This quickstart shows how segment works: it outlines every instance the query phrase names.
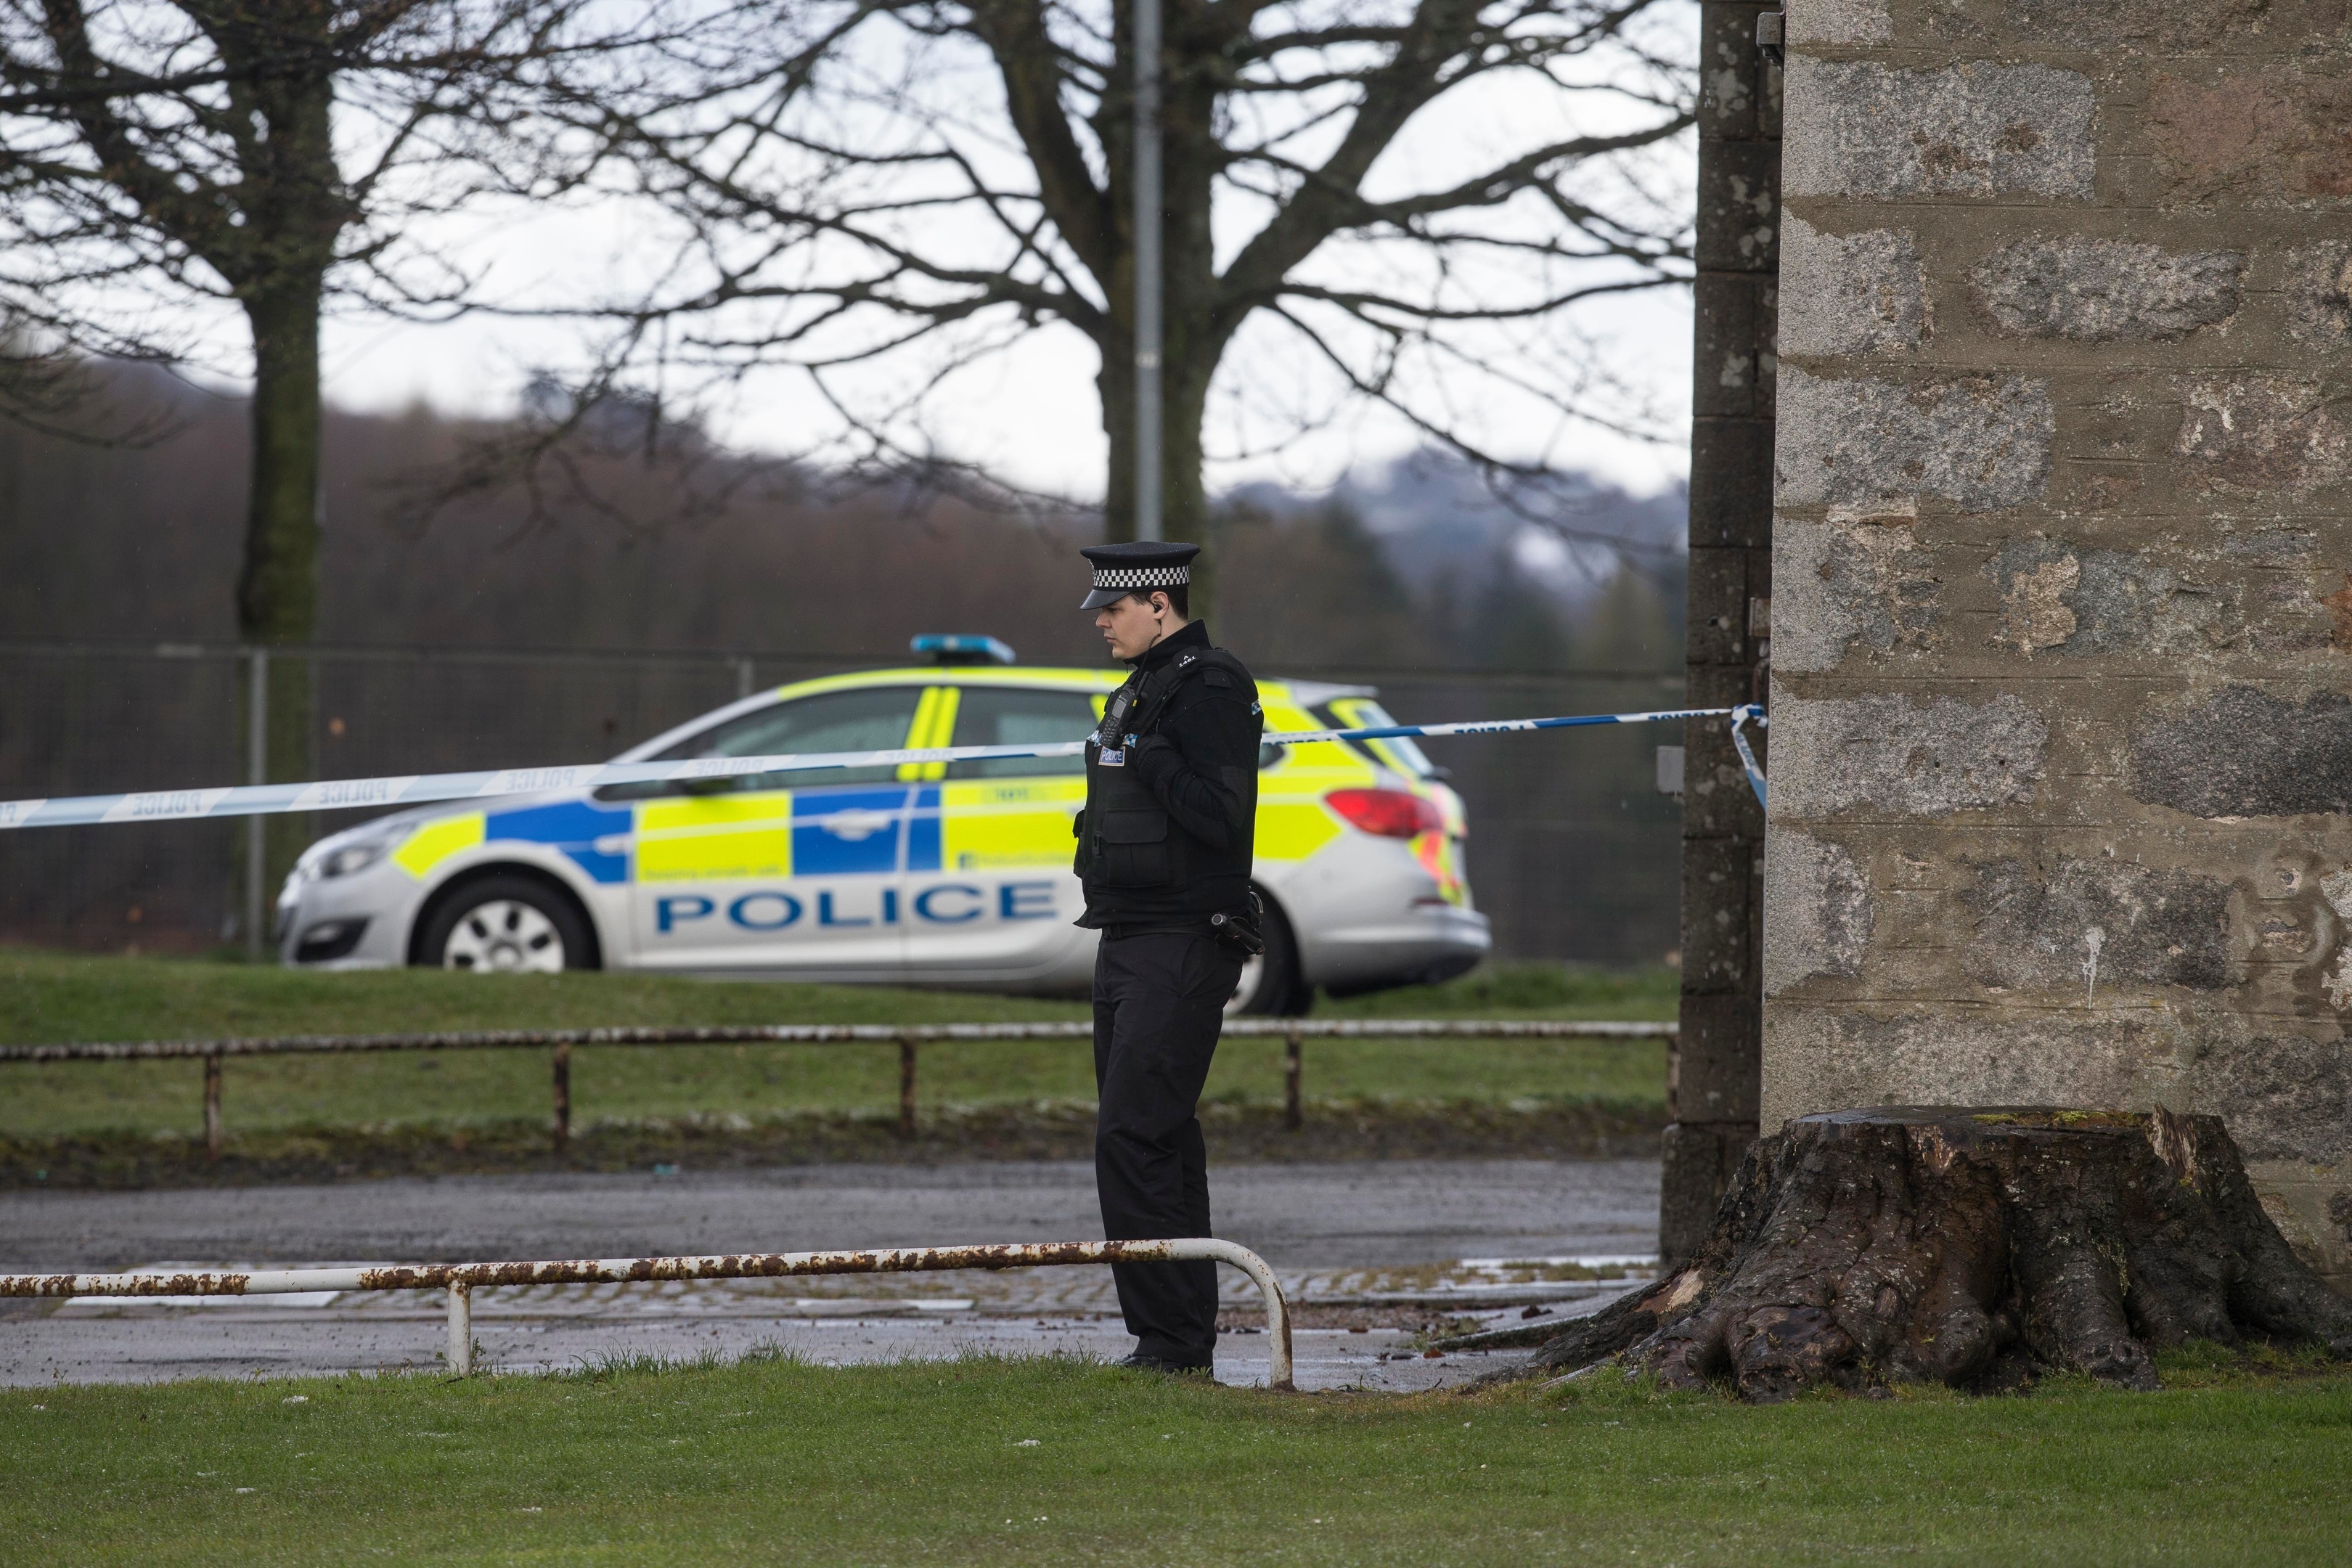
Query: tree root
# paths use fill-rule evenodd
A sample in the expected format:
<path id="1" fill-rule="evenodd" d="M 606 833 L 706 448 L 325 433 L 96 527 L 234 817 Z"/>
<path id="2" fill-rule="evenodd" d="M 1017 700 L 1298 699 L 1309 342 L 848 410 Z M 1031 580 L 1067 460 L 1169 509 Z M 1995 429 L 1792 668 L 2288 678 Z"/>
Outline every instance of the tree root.
<path id="1" fill-rule="evenodd" d="M 2158 1387 L 2152 1352 L 2192 1342 L 2321 1342 L 2335 1358 L 2352 1359 L 2352 1302 L 2333 1294 L 2294 1253 L 2258 1202 L 2235 1146 L 2217 1117 L 2038 1109 L 1885 1108 L 1806 1116 L 1755 1145 L 1735 1177 L 1701 1251 L 1675 1274 L 1549 1339 L 1522 1373 L 1570 1373 L 1608 1361 L 1673 1387 L 1727 1385 L 1749 1401 L 1778 1402 L 1821 1384 L 1853 1391 L 1903 1381 L 1983 1391 L 2016 1384 L 2041 1372 L 2069 1369 L 2132 1390 Z"/>

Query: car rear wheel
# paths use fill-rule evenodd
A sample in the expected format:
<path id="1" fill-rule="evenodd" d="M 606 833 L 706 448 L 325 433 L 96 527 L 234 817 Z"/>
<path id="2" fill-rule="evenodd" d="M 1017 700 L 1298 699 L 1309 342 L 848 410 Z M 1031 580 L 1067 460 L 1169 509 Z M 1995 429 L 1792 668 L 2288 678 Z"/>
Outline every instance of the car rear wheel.
<path id="1" fill-rule="evenodd" d="M 1235 992 L 1223 1009 L 1228 1015 L 1271 1016 L 1300 1016 L 1310 1010 L 1313 989 L 1301 977 L 1295 940 L 1285 917 L 1272 900 L 1260 893 L 1266 911 L 1264 930 L 1265 952 L 1246 961 Z"/>
<path id="2" fill-rule="evenodd" d="M 549 973 L 593 966 L 593 946 L 585 923 L 569 900 L 530 878 L 500 876 L 470 884 L 444 902 L 429 922 L 422 947 L 422 961 L 428 965 L 480 973 Z"/>

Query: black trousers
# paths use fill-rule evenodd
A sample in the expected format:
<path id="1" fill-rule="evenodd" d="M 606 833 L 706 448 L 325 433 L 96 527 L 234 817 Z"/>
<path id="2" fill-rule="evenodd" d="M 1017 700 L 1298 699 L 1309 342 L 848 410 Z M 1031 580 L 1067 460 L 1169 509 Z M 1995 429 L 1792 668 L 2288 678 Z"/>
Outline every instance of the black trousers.
<path id="1" fill-rule="evenodd" d="M 1094 1052 L 1099 1102 L 1096 1152 L 1099 1200 L 1107 1239 L 1118 1240 L 1209 1236 L 1212 1228 L 1203 1138 L 1196 1112 L 1229 999 L 1238 981 L 1242 957 L 1205 934 L 1154 932 L 1101 939 L 1094 979 Z M 1112 1266 L 1127 1329 L 1139 1340 L 1138 1352 L 1185 1365 L 1208 1366 L 1214 1359 L 1217 1289 L 1214 1264 L 1196 1262 Z"/>

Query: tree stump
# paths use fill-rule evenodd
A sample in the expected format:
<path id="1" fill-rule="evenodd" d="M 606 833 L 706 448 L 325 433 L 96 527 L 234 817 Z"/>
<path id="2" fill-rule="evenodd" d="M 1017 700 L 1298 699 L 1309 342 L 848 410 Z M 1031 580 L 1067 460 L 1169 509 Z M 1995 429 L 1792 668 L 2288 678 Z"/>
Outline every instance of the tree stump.
<path id="1" fill-rule="evenodd" d="M 1549 1339 L 1533 1360 L 1534 1368 L 1572 1372 L 1612 1358 L 1675 1387 L 1727 1384 L 1750 1401 L 1779 1401 L 1822 1384 L 1856 1392 L 1899 1381 L 1930 1382 L 1979 1391 L 2016 1385 L 2039 1371 L 2070 1369 L 2135 1390 L 2158 1386 L 2151 1352 L 2192 1342 L 2322 1342 L 2336 1358 L 2352 1358 L 2352 1302 L 2333 1294 L 2294 1254 L 2259 1204 L 2236 1148 L 2217 1117 L 2130 1112 L 1895 1107 L 1803 1116 L 1756 1144 L 1736 1176 L 1700 1253 L 1671 1277 Z"/>

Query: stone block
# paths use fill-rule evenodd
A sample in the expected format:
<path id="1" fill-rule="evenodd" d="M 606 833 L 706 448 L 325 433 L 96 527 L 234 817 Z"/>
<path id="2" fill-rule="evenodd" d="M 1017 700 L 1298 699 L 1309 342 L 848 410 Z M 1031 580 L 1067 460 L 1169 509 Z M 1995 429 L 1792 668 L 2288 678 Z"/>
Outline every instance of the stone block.
<path id="1" fill-rule="evenodd" d="M 1747 569 L 1748 552 L 1742 550 L 1702 549 L 1690 552 L 1686 602 L 1685 659 L 1692 663 L 1720 665 L 1746 664 L 1752 658 L 1747 633 L 1748 606 L 1751 597 Z"/>
<path id="2" fill-rule="evenodd" d="M 1864 521 L 1833 520 L 1826 524 L 1782 518 L 1775 523 L 1775 668 L 1787 673 L 1826 672 L 1857 647 L 1879 653 L 1932 648 L 1941 641 L 1942 607 L 1932 557 L 1916 547 L 1909 517 Z"/>
<path id="3" fill-rule="evenodd" d="M 1880 1105 L 1925 1104 L 2142 1108 L 2171 1087 L 2169 1068 L 2173 1046 L 2145 1024 L 2085 1014 L 2080 1020 L 1979 1008 L 1958 1014 L 1923 1008 L 1883 1016 L 1853 1010 L 1832 1012 L 1777 1002 L 1765 1010 L 1761 1121 L 1769 1130 L 1799 1114 Z"/>
<path id="4" fill-rule="evenodd" d="M 2243 685 L 2231 685 L 2205 697 L 2144 715 L 2129 732 L 2129 793 L 2143 802 L 2208 818 L 2352 812 L 2352 699 L 2338 691 L 2316 691 L 2299 702 Z"/>
<path id="5" fill-rule="evenodd" d="M 1752 995 L 1729 994 L 1705 995 L 1685 993 L 1681 1003 L 1679 1037 L 1675 1050 L 1673 1080 L 1670 1085 L 1670 1118 L 1677 1121 L 1745 1121 L 1753 1126 L 1758 1113 L 1760 1072 L 1758 1004 Z"/>
<path id="6" fill-rule="evenodd" d="M 2048 382 L 2026 377 L 1983 377 L 1907 384 L 1880 380 L 1819 378 L 1789 365 L 1780 374 L 1774 497 L 1779 506 L 1872 507 L 1892 501 L 1936 499 L 1969 511 L 1999 510 L 2039 500 L 2046 488 L 2056 424 Z"/>
<path id="7" fill-rule="evenodd" d="M 1758 672 L 1756 667 L 1744 661 L 1722 665 L 1693 665 L 1685 671 L 1688 689 L 1685 700 L 1695 708 L 1731 707 L 1759 700 Z M 1722 731 L 1725 722 L 1718 718 L 1689 721 L 1714 732 Z"/>
<path id="8" fill-rule="evenodd" d="M 2288 201 L 2352 195 L 2352 80 L 2346 80 L 2340 66 L 2304 72 L 2271 68 L 2224 71 L 2206 77 L 2160 75 L 2151 85 L 2146 113 L 2147 133 L 2172 200 Z"/>
<path id="9" fill-rule="evenodd" d="M 1764 837 L 1764 818 L 1729 736 L 1727 721 L 1717 718 L 1691 721 L 1685 732 L 1684 829 L 1685 847 L 1705 838 L 1754 845 Z M 1737 685 L 1727 679 L 1707 698 L 1690 697 L 1694 706 L 1733 706 L 1748 700 L 1748 671 L 1739 669 Z M 1769 773 L 1769 745 L 1757 746 L 1759 763 Z M 1685 973 L 1692 972 L 1686 957 Z"/>
<path id="10" fill-rule="evenodd" d="M 2352 1154 L 2352 1043 L 2273 1033 L 2245 1035 L 2233 1028 L 2199 1029 L 2191 1060 L 2183 1070 L 2184 1099 L 2197 1109 L 2223 1115 L 2232 1137 L 2247 1159 L 2338 1162 Z"/>
<path id="11" fill-rule="evenodd" d="M 2257 27 L 2278 8 L 2273 0 L 2010 0 L 2002 8 L 2007 35 L 2021 41 L 2065 47 L 2109 47 L 2125 40 L 2147 42 L 2168 51 L 2206 48 L 2231 33 Z"/>
<path id="12" fill-rule="evenodd" d="M 1701 271 L 1770 272 L 1777 267 L 1781 144 L 1779 141 L 1752 140 L 1713 142 L 1696 196 L 1699 216 L 1695 262 Z"/>
<path id="13" fill-rule="evenodd" d="M 2352 416 L 2346 393 L 2308 379 L 2249 374 L 2237 378 L 2192 378 L 2182 384 L 2183 410 L 2175 449 L 2211 488 L 2261 496 L 2280 491 L 2304 491 L 2352 479 Z"/>
<path id="14" fill-rule="evenodd" d="M 1886 0 L 1788 0 L 1785 9 L 1785 40 L 1790 47 L 1814 45 L 1861 47 L 1888 43 L 1894 38 L 1894 26 Z"/>
<path id="15" fill-rule="evenodd" d="M 2221 250 L 2171 255 L 2153 244 L 2074 236 L 2040 237 L 2006 245 L 1972 269 L 1969 278 L 1977 305 L 2000 331 L 2018 336 L 2092 342 L 2175 339 L 2228 320 L 2238 309 L 2246 258 L 2242 252 Z"/>
<path id="16" fill-rule="evenodd" d="M 1781 292 L 1786 303 L 1780 324 L 1780 352 L 1796 356 L 1864 353 L 1917 347 L 1931 330 L 1919 251 L 1908 230 L 1873 229 L 1843 237 L 1824 234 L 1790 214 L 1781 226 Z"/>
<path id="17" fill-rule="evenodd" d="M 2044 66 L 1970 62 L 1937 70 L 1904 70 L 1867 62 L 1833 62 L 1791 54 L 1787 70 L 1784 188 L 1788 196 L 2035 196 L 2055 201 L 2086 201 L 2094 194 L 2093 87 L 2082 74 Z"/>
<path id="18" fill-rule="evenodd" d="M 1698 132 L 1705 138 L 1743 139 L 1777 133 L 1767 128 L 1778 116 L 1779 72 L 1765 60 L 1755 40 L 1756 16 L 1768 6 L 1709 3 L 1700 10 Z"/>
<path id="19" fill-rule="evenodd" d="M 1771 500 L 1776 426 L 1767 410 L 1767 417 L 1697 417 L 1692 423 L 1688 539 L 1691 549 L 1717 548 L 1769 549 L 1772 520 Z"/>
<path id="20" fill-rule="evenodd" d="M 2352 1173 L 2335 1164 L 2297 1160 L 2266 1161 L 2249 1159 L 2245 1163 L 2264 1207 L 2293 1247 L 2336 1293 L 2352 1297 Z"/>
<path id="21" fill-rule="evenodd" d="M 2007 540 L 1986 565 L 2001 602 L 1999 640 L 2029 658 L 2038 652 L 2053 651 L 2065 658 L 2149 651 L 2176 652 L 2226 647 L 2246 630 L 2242 595 L 2233 584 L 2217 591 L 2210 584 L 2185 582 L 2172 564 L 2151 552 L 2081 549 L 2063 540 L 2032 538 Z"/>
<path id="22" fill-rule="evenodd" d="M 1774 1129 L 1790 1116 L 1883 1104 L 2060 1105 L 2095 1109 L 2144 1110 L 2160 1102 L 2176 1111 L 2220 1115 L 2247 1159 L 2335 1163 L 2352 1153 L 2352 1043 L 2247 1028 L 2244 1021 L 2203 1009 L 2184 1021 L 2149 1025 L 2086 1010 L 2074 1016 L 1977 1008 L 1958 1016 L 1924 1009 L 1884 1016 L 1775 1005 L 1765 1017 L 1763 1125 Z"/>
<path id="23" fill-rule="evenodd" d="M 2352 573 L 2346 573 L 2346 586 L 2316 601 L 2330 614 L 2333 625 L 2329 642 L 2337 651 L 2352 652 Z"/>
<path id="24" fill-rule="evenodd" d="M 1682 908 L 1683 974 L 1685 989 L 1696 993 L 1752 995 L 1756 979 L 1752 905 L 1758 891 L 1754 884 L 1755 844 L 1743 838 L 1686 839 L 1684 844 Z"/>
<path id="25" fill-rule="evenodd" d="M 1694 414 L 1698 416 L 1771 417 L 1776 395 L 1776 281 L 1769 273 L 1706 272 L 1695 279 Z"/>
<path id="26" fill-rule="evenodd" d="M 1947 696 L 1918 702 L 1906 696 L 1881 695 L 1843 700 L 1795 700 L 1780 689 L 1771 708 L 1777 764 L 1771 774 L 1771 818 L 1774 824 L 1822 818 L 1860 806 L 1906 816 L 1936 816 L 1964 809 L 2032 802 L 2044 773 L 2049 728 L 2015 694 L 2002 693 L 1981 704 Z"/>
<path id="27" fill-rule="evenodd" d="M 2340 349 L 2352 342 L 2352 241 L 2323 242 L 2290 251 L 2287 258 L 2288 332 L 2293 339 Z"/>
<path id="28" fill-rule="evenodd" d="M 2181 869 L 2158 869 L 2128 860 L 2062 858 L 2049 868 L 2006 858 L 1975 868 L 1975 882 L 1958 896 L 1972 922 L 1961 957 L 1966 973 L 1982 984 L 2015 991 L 2059 992 L 2091 1007 L 2102 991 L 2120 989 L 2126 981 L 2214 992 L 2233 984 L 2230 883 Z"/>
<path id="29" fill-rule="evenodd" d="M 1849 977 L 1858 973 L 1874 926 L 1872 896 L 1866 874 L 1844 847 L 1785 826 L 1768 832 L 1765 865 L 1765 920 L 1762 957 L 1764 994 L 1774 995 L 1817 973 Z"/>

